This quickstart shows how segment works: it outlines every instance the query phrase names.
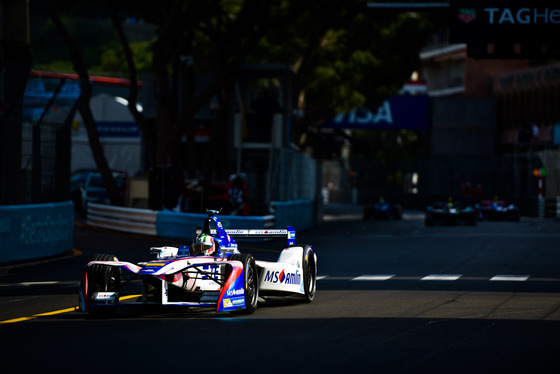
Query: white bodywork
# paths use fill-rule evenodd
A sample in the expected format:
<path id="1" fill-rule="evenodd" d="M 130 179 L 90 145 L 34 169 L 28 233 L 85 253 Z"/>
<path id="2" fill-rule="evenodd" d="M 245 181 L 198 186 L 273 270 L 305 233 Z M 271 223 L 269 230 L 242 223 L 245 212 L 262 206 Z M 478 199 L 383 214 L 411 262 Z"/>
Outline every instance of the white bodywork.
<path id="1" fill-rule="evenodd" d="M 302 270 L 303 247 L 299 246 L 292 246 L 284 249 L 280 254 L 276 262 L 263 261 L 255 260 L 256 264 L 259 270 L 259 286 L 258 288 L 260 292 L 271 291 L 288 292 L 293 293 L 304 294 L 303 269 Z M 184 283 L 182 278 L 172 281 L 173 285 L 189 290 L 196 286 L 205 291 L 216 291 L 220 288 L 217 283 L 211 280 L 198 279 L 195 281 L 191 279 Z M 184 267 L 192 265 L 196 263 L 207 263 L 214 259 L 211 257 L 204 257 L 196 258 L 190 257 L 186 264 L 182 264 L 182 261 L 177 261 L 174 265 L 170 264 L 160 269 L 155 275 L 176 272 L 179 267 Z M 158 259 L 168 259 L 186 254 L 181 253 L 181 248 L 166 246 L 164 247 L 152 247 L 150 252 L 156 254 Z M 207 271 L 211 272 L 220 273 L 220 261 L 216 261 L 215 267 L 208 266 Z"/>

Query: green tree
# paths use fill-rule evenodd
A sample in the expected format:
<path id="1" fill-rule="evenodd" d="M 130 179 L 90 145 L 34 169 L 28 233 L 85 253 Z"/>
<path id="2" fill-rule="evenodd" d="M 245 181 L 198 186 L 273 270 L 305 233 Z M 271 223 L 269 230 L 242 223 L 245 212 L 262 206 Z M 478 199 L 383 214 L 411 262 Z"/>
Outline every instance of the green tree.
<path id="1" fill-rule="evenodd" d="M 302 134 L 325 124 L 338 112 L 346 112 L 356 107 L 366 107 L 374 111 L 385 98 L 398 92 L 414 70 L 419 67 L 419 52 L 434 24 L 426 15 L 407 13 L 366 11 L 365 1 L 336 1 L 325 4 L 317 2 L 285 28 L 274 30 L 265 37 L 254 56 L 262 60 L 283 61 L 294 66 L 299 89 L 299 108 L 308 113 L 307 119 L 300 122 L 294 140 L 299 139 Z"/>
<path id="2" fill-rule="evenodd" d="M 194 177 L 196 172 L 195 165 L 194 126 L 193 122 L 195 114 L 214 96 L 218 99 L 220 111 L 216 119 L 202 172 L 206 183 L 211 180 L 216 156 L 215 147 L 219 134 L 223 133 L 227 122 L 229 105 L 232 99 L 228 90 L 232 78 L 264 35 L 271 29 L 278 28 L 297 15 L 298 7 L 286 1 L 271 2 L 259 0 L 220 1 L 216 0 L 198 1 L 182 1 L 176 0 L 163 3 L 140 1 L 120 3 L 129 15 L 134 15 L 158 26 L 153 46 L 153 70 L 155 77 L 155 90 L 157 121 L 153 137 L 149 139 L 152 144 L 154 166 L 168 167 L 177 182 L 182 184 L 184 167 L 188 170 L 188 175 Z M 173 85 L 169 78 L 174 74 L 180 75 L 185 94 L 179 102 L 173 91 Z M 180 149 L 182 134 L 187 134 L 188 165 L 182 165 Z M 204 87 L 195 87 L 195 74 L 203 74 L 210 78 Z M 188 65 L 182 62 L 187 55 L 193 63 Z"/>
<path id="3" fill-rule="evenodd" d="M 398 90 L 418 65 L 418 53 L 426 38 L 429 23 L 422 16 L 396 13 L 378 14 L 367 11 L 365 0 L 301 1 L 275 0 L 173 0 L 162 2 L 130 1 L 108 2 L 105 10 L 110 16 L 121 46 L 121 52 L 113 47 L 103 57 L 103 65 L 112 68 L 119 63 L 132 81 L 129 106 L 141 128 L 148 152 L 148 158 L 153 166 L 170 166 L 176 181 L 183 183 L 183 169 L 188 169 L 188 176 L 195 177 L 194 116 L 211 98 L 217 98 L 220 111 L 211 135 L 210 144 L 216 144 L 218 135 L 224 131 L 232 97 L 231 93 L 232 77 L 246 61 L 266 61 L 285 62 L 294 67 L 299 93 L 298 107 L 306 113 L 305 120 L 298 127 L 297 136 L 328 122 L 337 111 L 344 111 L 356 106 L 376 107 L 382 99 Z M 135 111 L 139 60 L 146 62 L 146 57 L 140 58 L 124 35 L 121 24 L 124 17 L 136 17 L 157 27 L 154 41 L 138 49 L 148 57 L 145 46 L 150 45 L 152 59 L 150 67 L 154 74 L 157 119 L 154 125 L 147 125 L 141 114 Z M 209 148 L 203 167 L 204 181 L 210 181 L 216 155 L 215 149 Z M 188 165 L 182 165 L 180 149 L 182 134 L 187 134 Z M 184 94 L 178 99 L 171 76 L 180 76 Z M 196 87 L 194 76 L 203 74 L 210 78 L 204 87 Z"/>

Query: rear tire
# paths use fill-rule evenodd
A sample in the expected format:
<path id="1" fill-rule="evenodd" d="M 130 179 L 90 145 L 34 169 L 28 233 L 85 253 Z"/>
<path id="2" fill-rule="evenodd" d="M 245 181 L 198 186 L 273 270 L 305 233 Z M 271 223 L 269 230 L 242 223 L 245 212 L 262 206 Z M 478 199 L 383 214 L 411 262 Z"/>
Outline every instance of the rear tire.
<path id="1" fill-rule="evenodd" d="M 88 305 L 94 303 L 93 294 L 97 292 L 118 292 L 121 284 L 121 279 L 120 268 L 112 266 L 99 264 L 91 265 L 87 270 L 88 288 Z M 95 315 L 110 314 L 115 311 L 118 300 L 116 300 L 115 304 L 99 306 L 99 305 L 88 307 L 88 312 Z M 91 259 L 91 261 L 118 261 L 116 256 L 109 254 L 96 254 Z"/>
<path id="2" fill-rule="evenodd" d="M 255 261 L 252 255 L 244 253 L 242 254 L 231 254 L 227 260 L 232 261 L 234 260 L 242 262 L 243 266 L 244 280 L 244 295 L 246 308 L 239 311 L 233 311 L 232 314 L 252 314 L 256 311 L 258 304 L 258 275 Z"/>
<path id="3" fill-rule="evenodd" d="M 305 245 L 303 249 L 303 256 L 302 260 L 304 289 L 305 293 L 305 302 L 310 303 L 314 299 L 316 291 L 317 263 L 316 264 L 314 251 L 310 245 Z"/>

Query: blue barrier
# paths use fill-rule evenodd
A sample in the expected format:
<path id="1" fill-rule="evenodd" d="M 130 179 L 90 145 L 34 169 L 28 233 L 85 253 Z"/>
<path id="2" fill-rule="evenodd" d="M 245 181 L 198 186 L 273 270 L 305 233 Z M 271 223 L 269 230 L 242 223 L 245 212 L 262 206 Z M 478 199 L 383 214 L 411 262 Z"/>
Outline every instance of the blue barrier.
<path id="1" fill-rule="evenodd" d="M 0 206 L 0 264 L 54 256 L 71 250 L 73 246 L 74 232 L 74 208 L 72 202 L 68 202 L 30 205 Z M 259 229 L 282 228 L 292 226 L 297 230 L 303 230 L 312 227 L 314 223 L 313 208 L 313 202 L 306 200 L 295 200 L 297 201 L 274 202 L 275 216 L 234 216 L 224 215 L 219 218 L 225 229 Z M 203 225 L 206 214 L 184 213 L 165 211 L 158 211 L 156 216 L 155 229 L 156 235 L 163 238 L 182 240 L 189 242 L 193 239 L 196 227 Z"/>
<path id="2" fill-rule="evenodd" d="M 70 251 L 73 247 L 74 231 L 74 209 L 72 201 L 66 202 L 41 204 L 0 206 L 0 264 L 54 256 Z"/>
<path id="3" fill-rule="evenodd" d="M 185 213 L 166 211 L 158 211 L 156 219 L 156 228 L 157 236 L 160 237 L 179 240 L 192 241 L 195 235 L 195 230 L 197 226 L 202 226 L 207 216 L 206 214 L 192 213 Z M 269 228 L 267 217 L 261 216 L 242 216 L 220 215 L 219 218 L 225 229 L 262 229 Z"/>
<path id="4" fill-rule="evenodd" d="M 273 202 L 275 213 L 275 227 L 280 228 L 290 226 L 294 227 L 297 231 L 304 230 L 313 227 L 314 223 L 313 203 L 309 200 L 295 200 L 289 201 Z"/>

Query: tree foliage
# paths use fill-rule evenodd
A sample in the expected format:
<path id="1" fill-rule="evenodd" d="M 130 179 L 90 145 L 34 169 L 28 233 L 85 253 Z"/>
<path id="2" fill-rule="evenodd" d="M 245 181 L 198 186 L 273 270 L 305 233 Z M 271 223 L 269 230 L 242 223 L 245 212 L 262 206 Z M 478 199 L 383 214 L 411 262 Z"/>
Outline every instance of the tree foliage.
<path id="1" fill-rule="evenodd" d="M 426 17 L 416 14 L 374 13 L 366 9 L 366 0 L 300 1 L 278 0 L 173 0 L 157 2 L 143 0 L 82 2 L 66 0 L 58 3 L 72 6 L 79 5 L 80 15 L 111 18 L 119 36 L 118 41 L 105 39 L 105 22 L 92 27 L 73 28 L 69 17 L 69 34 L 83 38 L 82 52 L 89 68 L 100 66 L 106 70 L 120 70 L 134 82 L 141 71 L 152 71 L 155 77 L 156 124 L 142 123 L 141 130 L 150 136 L 144 136 L 152 166 L 171 166 L 176 180 L 182 180 L 184 168 L 194 177 L 197 155 L 194 151 L 194 115 L 213 98 L 218 100 L 220 111 L 213 129 L 214 134 L 223 133 L 234 96 L 231 92 L 232 79 L 244 62 L 284 62 L 293 67 L 299 92 L 297 105 L 307 116 L 296 129 L 296 136 L 328 122 L 336 112 L 346 111 L 356 106 L 376 107 L 386 96 L 396 93 L 418 65 L 418 52 L 425 41 L 430 25 Z M 156 26 L 153 40 L 130 42 L 118 29 L 120 24 L 131 18 Z M 211 149 L 206 156 L 203 173 L 211 180 L 215 154 Z M 180 153 L 181 138 L 185 133 L 189 152 L 185 166 Z M 196 87 L 195 76 L 208 76 L 207 85 Z M 177 97 L 176 82 L 182 86 L 182 97 Z M 135 113 L 137 120 L 143 120 L 139 113 Z M 135 99 L 131 94 L 131 109 Z M 88 39 L 97 32 L 97 38 Z M 99 54 L 99 45 L 105 50 Z M 98 52 L 91 54 L 90 47 Z M 180 80 L 170 80 L 175 75 Z"/>
<path id="2" fill-rule="evenodd" d="M 120 201 L 116 183 L 111 173 L 101 145 L 94 117 L 89 104 L 90 102 L 92 89 L 87 68 L 84 62 L 83 57 L 77 46 L 68 33 L 60 17 L 53 0 L 49 0 L 47 4 L 47 9 L 56 31 L 59 36 L 68 50 L 73 67 L 76 72 L 79 76 L 81 89 L 77 104 L 77 107 L 85 124 L 88 135 L 88 139 L 93 156 L 107 191 L 110 202 L 114 205 L 118 205 Z"/>
<path id="3" fill-rule="evenodd" d="M 300 145 L 325 142 L 324 135 L 318 136 L 313 130 L 322 127 L 338 112 L 346 112 L 356 107 L 365 107 L 375 112 L 378 106 L 386 97 L 396 94 L 419 66 L 419 53 L 434 25 L 433 20 L 424 14 L 418 14 L 376 11 L 368 11 L 365 7 L 366 1 L 309 2 L 310 6 L 284 28 L 271 30 L 262 41 L 251 57 L 263 61 L 282 61 L 294 66 L 299 89 L 299 108 L 306 113 L 306 118 L 295 123 L 294 140 L 296 144 L 301 138 Z M 360 143 L 367 144 L 367 136 Z"/>

